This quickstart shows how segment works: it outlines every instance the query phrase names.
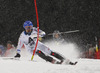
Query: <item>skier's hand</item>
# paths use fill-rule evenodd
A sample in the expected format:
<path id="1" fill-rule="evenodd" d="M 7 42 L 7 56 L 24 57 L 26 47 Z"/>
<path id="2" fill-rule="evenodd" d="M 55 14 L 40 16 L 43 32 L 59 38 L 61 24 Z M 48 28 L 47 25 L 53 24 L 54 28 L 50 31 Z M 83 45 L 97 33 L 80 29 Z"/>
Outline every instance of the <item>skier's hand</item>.
<path id="1" fill-rule="evenodd" d="M 41 32 L 40 35 L 40 37 L 43 37 L 47 34 L 45 32 Z"/>
<path id="2" fill-rule="evenodd" d="M 22 56 L 18 53 L 13 57 L 18 58 L 20 58 Z"/>

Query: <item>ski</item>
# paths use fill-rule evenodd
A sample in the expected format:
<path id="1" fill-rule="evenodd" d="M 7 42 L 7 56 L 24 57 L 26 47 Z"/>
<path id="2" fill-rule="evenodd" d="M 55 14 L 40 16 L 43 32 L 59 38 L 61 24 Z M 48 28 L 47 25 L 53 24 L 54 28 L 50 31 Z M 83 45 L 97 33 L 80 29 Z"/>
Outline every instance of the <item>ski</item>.
<path id="1" fill-rule="evenodd" d="M 11 57 L 1 57 L 1 59 L 6 60 L 19 60 L 19 58 Z"/>

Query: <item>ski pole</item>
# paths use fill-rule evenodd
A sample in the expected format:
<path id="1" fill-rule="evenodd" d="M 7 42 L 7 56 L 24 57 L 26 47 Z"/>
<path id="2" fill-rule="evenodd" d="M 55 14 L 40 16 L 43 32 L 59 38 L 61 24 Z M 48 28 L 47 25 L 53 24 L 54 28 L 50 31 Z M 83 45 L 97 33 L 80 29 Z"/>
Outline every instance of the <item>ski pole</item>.
<path id="1" fill-rule="evenodd" d="M 65 34 L 72 33 L 79 32 L 79 30 L 74 30 L 72 31 L 60 32 L 57 34 Z M 53 35 L 53 33 L 49 33 L 48 35 Z"/>

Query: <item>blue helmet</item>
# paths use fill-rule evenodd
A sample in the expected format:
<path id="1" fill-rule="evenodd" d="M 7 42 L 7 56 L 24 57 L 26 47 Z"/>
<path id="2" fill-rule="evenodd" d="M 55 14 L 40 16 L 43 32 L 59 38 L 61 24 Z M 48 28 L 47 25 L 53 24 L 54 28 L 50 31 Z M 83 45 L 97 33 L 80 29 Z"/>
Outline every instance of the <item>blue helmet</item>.
<path id="1" fill-rule="evenodd" d="M 25 21 L 23 25 L 24 29 L 25 27 L 26 26 L 32 26 L 33 28 L 33 25 L 31 21 Z"/>

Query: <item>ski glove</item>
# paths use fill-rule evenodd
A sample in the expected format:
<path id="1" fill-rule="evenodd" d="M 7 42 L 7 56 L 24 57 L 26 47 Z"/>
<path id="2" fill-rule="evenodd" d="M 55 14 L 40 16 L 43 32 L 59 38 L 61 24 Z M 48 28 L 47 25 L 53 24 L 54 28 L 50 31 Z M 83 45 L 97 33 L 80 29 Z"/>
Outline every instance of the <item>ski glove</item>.
<path id="1" fill-rule="evenodd" d="M 20 58 L 22 56 L 18 53 L 13 57 L 18 58 Z"/>
<path id="2" fill-rule="evenodd" d="M 39 35 L 39 37 L 43 37 L 47 34 L 44 32 L 40 32 Z"/>

